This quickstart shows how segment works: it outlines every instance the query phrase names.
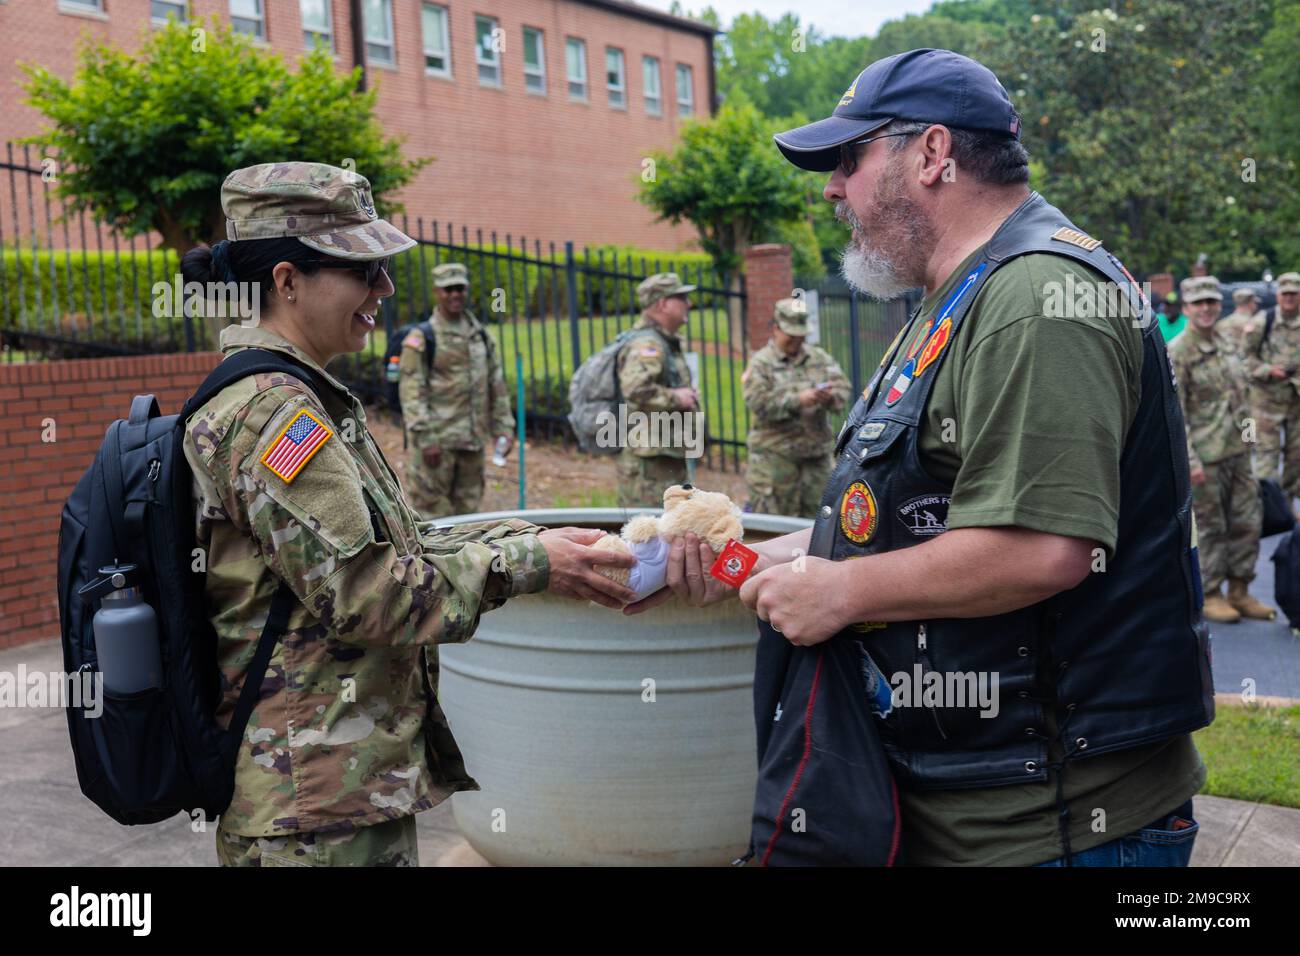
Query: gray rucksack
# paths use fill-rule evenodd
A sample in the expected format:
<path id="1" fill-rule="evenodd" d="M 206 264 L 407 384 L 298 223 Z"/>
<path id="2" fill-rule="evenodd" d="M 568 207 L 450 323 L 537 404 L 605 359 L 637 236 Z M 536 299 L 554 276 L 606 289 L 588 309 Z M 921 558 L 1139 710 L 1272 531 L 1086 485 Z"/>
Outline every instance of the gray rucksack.
<path id="1" fill-rule="evenodd" d="M 605 448 L 595 440 L 607 421 L 616 421 L 621 394 L 618 380 L 617 357 L 623 346 L 634 339 L 652 337 L 663 340 L 659 332 L 651 328 L 638 327 L 623 331 L 613 340 L 582 363 L 572 377 L 569 390 L 570 411 L 568 418 L 582 450 L 597 455 L 616 455 L 620 449 L 616 442 Z"/>

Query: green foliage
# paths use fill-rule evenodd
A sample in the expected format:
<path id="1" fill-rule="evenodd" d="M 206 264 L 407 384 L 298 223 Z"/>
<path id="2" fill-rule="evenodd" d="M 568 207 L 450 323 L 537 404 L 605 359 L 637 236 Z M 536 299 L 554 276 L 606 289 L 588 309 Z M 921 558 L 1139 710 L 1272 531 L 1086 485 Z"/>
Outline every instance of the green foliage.
<path id="1" fill-rule="evenodd" d="M 711 256 L 719 272 L 730 275 L 739 269 L 744 249 L 751 244 L 775 238 L 783 224 L 796 220 L 804 213 L 798 172 L 784 160 L 770 142 L 775 125 L 763 118 L 754 107 L 725 105 L 714 118 L 685 123 L 679 145 L 671 154 L 654 153 L 655 177 L 642 183 L 639 198 L 659 215 L 675 224 L 687 220 L 697 229 L 702 249 Z"/>
<path id="2" fill-rule="evenodd" d="M 225 235 L 218 190 L 226 175 L 236 168 L 288 158 L 342 165 L 349 159 L 356 171 L 369 179 L 381 214 L 399 208 L 383 198 L 401 188 L 431 159 L 403 160 L 399 140 L 385 138 L 374 111 L 377 91 L 358 92 L 359 69 L 339 76 L 327 51 L 318 50 L 302 58 L 294 73 L 278 54 L 255 48 L 249 39 L 212 19 L 206 26 L 170 24 L 146 30 L 138 54 L 91 42 L 82 48 L 72 83 L 39 66 L 25 65 L 27 99 L 51 122 L 43 132 L 27 139 L 58 159 L 58 191 L 71 210 L 88 210 L 132 236 L 155 228 L 170 246 L 183 251 L 201 241 Z"/>
<path id="3" fill-rule="evenodd" d="M 1216 709 L 1216 719 L 1210 726 L 1195 733 L 1194 740 L 1207 768 L 1207 780 L 1203 792 L 1212 795 L 1288 807 L 1300 807 L 1300 706 L 1281 707 L 1220 705 Z"/>
<path id="4" fill-rule="evenodd" d="M 1024 119 L 1024 141 L 1041 165 L 1043 192 L 1084 228 L 1102 238 L 1136 273 L 1168 271 L 1186 275 L 1199 253 L 1207 253 L 1211 268 L 1221 278 L 1256 276 L 1277 254 L 1276 237 L 1284 230 L 1275 213 L 1283 164 L 1276 153 L 1263 149 L 1253 130 L 1262 60 L 1257 41 L 1269 28 L 1271 4 L 1262 0 L 1150 0 L 1097 10 L 1094 0 L 1065 0 L 1027 4 L 1034 11 L 985 36 L 973 53 L 1002 79 Z M 1257 182 L 1243 181 L 1243 160 L 1255 163 Z"/>
<path id="5" fill-rule="evenodd" d="M 1300 171 L 1296 164 L 1300 151 L 1300 72 L 1294 68 L 1300 41 L 1300 4 L 1283 0 L 1051 0 L 940 0 L 925 13 L 886 22 L 874 38 L 825 37 L 790 13 L 771 21 L 760 14 L 739 15 L 718 42 L 717 89 L 726 103 L 751 105 L 783 129 L 827 116 L 858 71 L 876 59 L 918 47 L 944 47 L 977 58 L 999 75 L 1024 119 L 1023 138 L 1031 154 L 1031 184 L 1109 246 L 1139 275 L 1168 270 L 1183 275 L 1202 252 L 1220 279 L 1256 278 L 1266 266 L 1278 272 L 1300 263 Z M 846 234 L 819 195 L 824 176 L 807 192 L 811 224 L 827 268 L 834 268 Z"/>
<path id="6" fill-rule="evenodd" d="M 152 287 L 159 282 L 171 282 L 179 272 L 179 256 L 170 250 L 102 255 L 93 252 L 41 251 L 34 255 L 30 250 L 0 249 L 0 328 L 120 348 L 167 352 L 184 348 L 183 320 L 170 314 L 154 316 Z M 69 354 L 85 355 L 84 349 L 41 346 L 41 357 L 56 358 Z M 202 334 L 202 323 L 195 323 L 196 334 Z"/>

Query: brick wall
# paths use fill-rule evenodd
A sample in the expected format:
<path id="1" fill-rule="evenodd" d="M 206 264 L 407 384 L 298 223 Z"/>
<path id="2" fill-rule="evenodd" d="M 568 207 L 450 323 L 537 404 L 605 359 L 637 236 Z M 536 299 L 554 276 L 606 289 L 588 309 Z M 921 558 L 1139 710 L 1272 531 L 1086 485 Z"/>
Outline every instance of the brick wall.
<path id="1" fill-rule="evenodd" d="M 775 244 L 762 244 L 749 247 L 745 254 L 746 324 L 748 344 L 751 354 L 765 345 L 770 337 L 775 305 L 781 299 L 791 297 L 793 289 L 792 253 L 789 245 Z"/>
<path id="2" fill-rule="evenodd" d="M 127 416 L 132 398 L 137 394 L 154 393 L 164 414 L 176 413 L 220 358 L 217 352 L 0 365 L 0 401 L 7 412 L 0 421 L 0 648 L 56 636 L 59 630 L 56 592 L 59 516 L 64 501 L 93 459 L 110 421 Z"/>
<path id="3" fill-rule="evenodd" d="M 449 12 L 450 80 L 425 74 L 420 1 L 393 0 L 396 68 L 371 65 L 368 79 L 379 90 L 376 112 L 387 135 L 405 137 L 404 155 L 437 157 L 401 195 L 414 231 L 417 216 L 466 226 L 535 239 L 593 244 L 613 241 L 672 252 L 693 245 L 694 229 L 655 222 L 650 210 L 635 199 L 643 160 L 651 149 L 671 147 L 680 127 L 674 79 L 678 62 L 692 67 L 695 116 L 708 114 L 711 42 L 704 34 L 623 14 L 574 0 L 475 0 L 474 4 L 441 0 Z M 72 74 L 81 35 L 131 50 L 149 29 L 149 0 L 104 0 L 104 15 L 75 14 L 57 0 L 0 0 L 0 143 L 40 131 L 42 116 L 22 101 L 20 62 L 35 62 L 68 79 Z M 267 44 L 292 62 L 305 50 L 298 3 L 291 0 L 267 2 Z M 503 35 L 499 88 L 480 85 L 474 59 L 475 14 L 496 17 Z M 522 27 L 544 31 L 545 96 L 525 90 Z M 565 37 L 586 40 L 588 95 L 586 103 L 570 100 L 565 75 Z M 610 108 L 604 80 L 606 45 L 624 50 L 626 109 Z M 351 69 L 353 57 L 347 0 L 331 0 L 337 68 Z M 642 73 L 643 54 L 660 59 L 661 116 L 650 115 L 645 106 Z M 191 18 L 228 17 L 229 0 L 190 0 Z M 0 191 L 0 222 L 13 222 L 6 191 Z M 341 164 L 346 157 L 292 156 Z M 27 229 L 25 202 L 20 204 L 20 228 Z"/>

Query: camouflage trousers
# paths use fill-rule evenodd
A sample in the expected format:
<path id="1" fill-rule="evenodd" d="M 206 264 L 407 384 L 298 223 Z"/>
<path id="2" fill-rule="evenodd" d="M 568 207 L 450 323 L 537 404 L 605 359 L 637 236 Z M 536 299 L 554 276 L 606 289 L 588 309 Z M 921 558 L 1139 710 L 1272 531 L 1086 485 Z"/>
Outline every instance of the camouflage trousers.
<path id="1" fill-rule="evenodd" d="M 687 482 L 686 459 L 667 456 L 640 457 L 628 449 L 621 449 L 617 462 L 618 486 L 617 503 L 619 507 L 663 507 L 663 491 L 668 486 Z"/>
<path id="2" fill-rule="evenodd" d="M 1217 462 L 1203 464 L 1206 481 L 1193 487 L 1193 500 L 1198 540 L 1198 550 L 1203 587 L 1207 595 L 1218 593 L 1226 577 L 1253 581 L 1258 553 L 1262 514 L 1257 481 L 1253 473 L 1250 453 L 1232 456 Z"/>
<path id="3" fill-rule="evenodd" d="M 748 497 L 747 510 L 759 513 L 815 518 L 822 494 L 834 464 L 830 454 L 816 457 L 791 458 L 769 451 L 750 449 L 746 474 Z"/>
<path id="4" fill-rule="evenodd" d="M 412 443 L 408 448 L 405 489 L 410 502 L 425 519 L 438 519 L 446 516 L 471 513 L 479 510 L 484 492 L 484 450 L 473 451 L 444 449 L 436 466 L 431 467 L 424 462 L 420 452 Z"/>
<path id="5" fill-rule="evenodd" d="M 358 829 L 324 833 L 306 831 L 280 837 L 251 837 L 230 833 L 218 826 L 216 833 L 216 848 L 220 865 L 226 867 L 293 867 L 383 866 L 402 867 L 419 866 L 415 816 L 409 815 L 398 819 Z"/>
<path id="6" fill-rule="evenodd" d="M 1257 443 L 1255 451 L 1255 466 L 1258 479 L 1276 479 L 1290 497 L 1300 497 L 1300 395 L 1289 382 L 1283 387 L 1257 388 L 1252 391 L 1252 408 L 1257 421 Z M 1282 470 L 1279 476 L 1279 462 Z"/>

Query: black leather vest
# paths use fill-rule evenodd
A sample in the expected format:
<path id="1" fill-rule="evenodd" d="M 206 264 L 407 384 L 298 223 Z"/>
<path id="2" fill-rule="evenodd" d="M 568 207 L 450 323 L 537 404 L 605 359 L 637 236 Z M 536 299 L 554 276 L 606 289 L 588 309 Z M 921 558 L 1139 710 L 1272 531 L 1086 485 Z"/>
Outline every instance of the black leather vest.
<path id="1" fill-rule="evenodd" d="M 1043 781 L 1047 775 L 1050 712 L 1066 761 L 1143 745 L 1203 727 L 1214 718 L 1209 635 L 1202 618 L 1198 561 L 1191 544 L 1192 509 L 1185 431 L 1172 371 L 1156 321 L 1144 323 L 1140 402 L 1120 459 L 1121 494 L 1117 548 L 1102 572 L 1091 573 L 1081 584 L 1034 605 L 993 617 L 855 625 L 836 636 L 861 641 L 887 681 L 900 672 L 924 682 L 926 673 L 998 675 L 996 716 L 986 718 L 976 706 L 896 706 L 877 724 L 894 770 L 912 786 L 925 789 L 973 788 Z M 1035 193 L 999 228 L 972 269 L 940 308 L 925 343 L 905 362 L 898 353 L 908 334 L 901 335 L 851 413 L 836 443 L 836 467 L 824 493 L 808 553 L 837 561 L 916 545 L 943 531 L 952 487 L 928 475 L 918 460 L 919 427 L 934 379 L 962 322 L 989 277 L 1016 256 L 1044 251 L 1082 261 L 1125 291 L 1136 314 L 1150 316 L 1150 307 L 1119 260 L 1074 228 L 1066 217 Z"/>

